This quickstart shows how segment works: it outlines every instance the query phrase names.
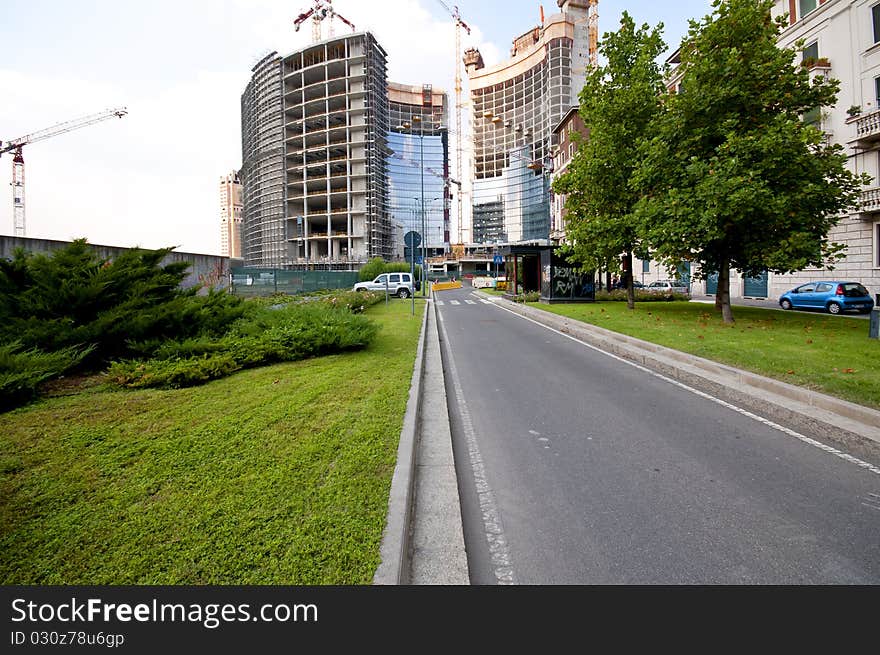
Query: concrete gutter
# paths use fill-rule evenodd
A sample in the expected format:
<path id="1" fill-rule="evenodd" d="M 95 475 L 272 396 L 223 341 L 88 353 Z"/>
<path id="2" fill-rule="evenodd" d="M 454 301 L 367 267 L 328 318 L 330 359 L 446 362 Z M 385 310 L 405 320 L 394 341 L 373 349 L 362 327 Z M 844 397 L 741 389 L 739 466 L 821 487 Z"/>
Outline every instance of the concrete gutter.
<path id="1" fill-rule="evenodd" d="M 408 400 L 399 442 L 396 465 L 391 486 L 386 523 L 380 550 L 381 562 L 374 575 L 373 585 L 395 585 L 408 584 L 410 543 L 411 534 L 410 527 L 414 497 L 414 487 L 418 433 L 427 337 L 426 327 L 430 302 L 426 302 Z"/>
<path id="2" fill-rule="evenodd" d="M 581 340 L 599 349 L 637 363 L 723 400 L 754 411 L 768 418 L 815 433 L 849 448 L 876 455 L 880 452 L 880 411 L 702 358 L 518 303 L 474 291 L 516 313 Z"/>

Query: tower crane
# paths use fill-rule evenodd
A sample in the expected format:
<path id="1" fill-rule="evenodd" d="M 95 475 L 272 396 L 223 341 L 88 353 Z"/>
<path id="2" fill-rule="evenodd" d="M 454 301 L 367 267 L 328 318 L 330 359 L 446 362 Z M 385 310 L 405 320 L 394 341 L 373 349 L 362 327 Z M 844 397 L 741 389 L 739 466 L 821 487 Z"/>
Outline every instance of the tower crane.
<path id="1" fill-rule="evenodd" d="M 355 25 L 335 11 L 332 5 L 332 0 L 314 0 L 314 5 L 309 9 L 301 14 L 294 20 L 295 30 L 298 32 L 302 24 L 311 17 L 312 23 L 312 34 L 313 42 L 317 42 L 321 40 L 321 21 L 326 18 L 330 19 L 328 30 L 328 37 L 334 37 L 333 19 L 337 18 L 352 29 L 352 33 L 356 31 Z"/>
<path id="2" fill-rule="evenodd" d="M 4 153 L 13 152 L 13 175 L 12 179 L 13 197 L 14 236 L 25 236 L 25 176 L 24 161 L 22 149 L 26 145 L 40 141 L 103 121 L 113 117 L 121 118 L 127 114 L 127 109 L 123 107 L 110 110 L 60 123 L 45 129 L 31 133 L 4 143 L 0 140 L 0 156 Z"/>
<path id="3" fill-rule="evenodd" d="M 598 0 L 589 0 L 588 21 L 588 30 L 589 42 L 588 46 L 589 52 L 589 63 L 592 68 L 598 67 L 598 50 L 599 28 Z"/>
<path id="4" fill-rule="evenodd" d="M 463 177 L 462 166 L 462 143 L 461 139 L 462 131 L 462 85 L 461 66 L 462 62 L 461 43 L 461 28 L 465 29 L 467 33 L 471 34 L 471 29 L 462 19 L 457 6 L 451 8 L 442 0 L 437 0 L 452 17 L 455 25 L 455 99 L 456 121 L 456 174 L 461 178 Z M 463 242 L 463 224 L 462 195 L 460 191 L 457 195 L 458 200 L 457 205 L 458 211 L 459 243 Z"/>

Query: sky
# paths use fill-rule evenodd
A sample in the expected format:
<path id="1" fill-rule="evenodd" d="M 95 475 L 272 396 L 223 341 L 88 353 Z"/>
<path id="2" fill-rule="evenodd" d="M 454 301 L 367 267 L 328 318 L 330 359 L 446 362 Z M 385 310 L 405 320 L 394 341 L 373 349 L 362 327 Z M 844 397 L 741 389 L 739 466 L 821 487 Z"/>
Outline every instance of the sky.
<path id="1" fill-rule="evenodd" d="M 67 120 L 123 106 L 129 114 L 25 146 L 27 237 L 67 240 L 82 237 L 96 244 L 153 248 L 172 246 L 183 252 L 220 254 L 219 179 L 241 166 L 240 97 L 250 77 L 251 67 L 272 49 L 283 55 L 308 45 L 311 40 L 310 24 L 295 32 L 292 19 L 312 5 L 312 0 L 76 0 L 0 0 L 0 140 L 7 141 Z M 391 81 L 409 84 L 431 83 L 447 90 L 454 103 L 454 26 L 442 4 L 454 6 L 454 0 L 334 0 L 334 9 L 362 30 L 372 31 L 388 54 L 388 74 Z M 472 28 L 470 36 L 462 32 L 462 49 L 478 46 L 488 66 L 507 58 L 512 39 L 538 24 L 541 2 L 528 0 L 457 0 L 462 19 Z M 688 21 L 711 13 L 710 0 L 678 0 L 674 2 L 599 0 L 600 33 L 614 30 L 625 10 L 639 23 L 664 24 L 664 40 L 674 49 L 688 30 Z M 12 194 L 12 158 L 7 153 L 0 160 L 0 234 L 13 235 Z M 546 16 L 559 11 L 555 0 L 542 1 Z M 337 35 L 347 29 L 337 22 Z"/>

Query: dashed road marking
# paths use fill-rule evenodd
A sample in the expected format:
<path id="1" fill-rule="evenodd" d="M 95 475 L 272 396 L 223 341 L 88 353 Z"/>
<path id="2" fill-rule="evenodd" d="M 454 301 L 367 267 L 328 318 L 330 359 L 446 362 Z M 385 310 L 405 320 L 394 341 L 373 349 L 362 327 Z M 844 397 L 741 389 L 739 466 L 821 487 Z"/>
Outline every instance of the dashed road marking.
<path id="1" fill-rule="evenodd" d="M 446 302 L 437 300 L 438 301 L 435 301 L 437 306 L 444 306 L 445 303 Z"/>
<path id="2" fill-rule="evenodd" d="M 460 302 L 456 300 L 452 300 L 451 302 L 450 300 L 450 304 L 455 306 L 460 305 Z"/>
<path id="3" fill-rule="evenodd" d="M 469 305 L 475 305 L 477 304 L 476 301 L 470 300 L 471 299 L 466 299 L 464 302 Z"/>

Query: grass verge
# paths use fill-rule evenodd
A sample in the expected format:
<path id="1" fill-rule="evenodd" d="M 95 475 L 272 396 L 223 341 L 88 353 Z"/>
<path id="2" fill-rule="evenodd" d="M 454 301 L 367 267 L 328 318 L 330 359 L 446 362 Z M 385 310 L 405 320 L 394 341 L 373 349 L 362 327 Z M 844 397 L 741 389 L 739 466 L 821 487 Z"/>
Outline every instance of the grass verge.
<path id="1" fill-rule="evenodd" d="M 410 316 L 410 301 L 395 301 L 370 308 L 366 314 L 380 326 L 379 334 L 366 350 L 250 370 L 198 387 L 173 390 L 114 391 L 104 386 L 76 386 L 69 395 L 48 398 L 0 416 L 0 574 L 3 584 L 368 584 L 379 561 L 379 548 L 421 322 L 423 303 L 418 301 L 414 318 Z"/>
<path id="2" fill-rule="evenodd" d="M 627 310 L 625 303 L 609 301 L 578 305 L 529 303 L 534 307 L 631 336 L 828 394 L 880 410 L 880 343 L 868 338 L 868 322 L 818 314 L 790 313 L 769 309 L 738 306 L 734 308 L 735 325 L 726 327 L 712 305 L 693 303 L 637 303 L 634 311 Z"/>

